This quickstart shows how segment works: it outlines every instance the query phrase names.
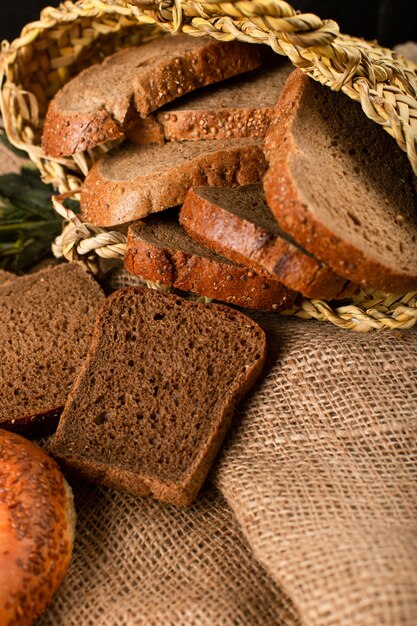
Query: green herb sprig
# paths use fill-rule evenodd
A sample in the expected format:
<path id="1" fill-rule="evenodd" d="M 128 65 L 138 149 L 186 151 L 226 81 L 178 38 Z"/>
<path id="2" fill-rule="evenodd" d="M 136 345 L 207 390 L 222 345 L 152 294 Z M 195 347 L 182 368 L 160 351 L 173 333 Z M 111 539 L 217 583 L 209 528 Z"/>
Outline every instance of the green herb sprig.
<path id="1" fill-rule="evenodd" d="M 51 244 L 62 228 L 62 219 L 53 209 L 51 198 L 53 191 L 52 187 L 43 183 L 37 170 L 27 167 L 23 167 L 20 174 L 7 174 L 0 177 L 0 268 L 19 273 L 25 272 L 49 254 L 51 249 Z"/>

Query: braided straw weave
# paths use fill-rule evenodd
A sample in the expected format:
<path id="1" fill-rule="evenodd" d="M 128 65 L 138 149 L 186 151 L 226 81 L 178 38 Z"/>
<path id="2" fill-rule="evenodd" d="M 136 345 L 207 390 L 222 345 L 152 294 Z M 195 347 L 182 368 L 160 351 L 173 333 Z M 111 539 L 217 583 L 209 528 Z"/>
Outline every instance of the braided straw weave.
<path id="1" fill-rule="evenodd" d="M 69 223 L 53 249 L 56 254 L 74 260 L 84 260 L 91 271 L 97 271 L 103 259 L 120 258 L 124 252 L 126 239 L 123 232 L 94 228 L 66 209 L 62 201 L 68 195 L 75 195 L 92 164 L 113 146 L 113 142 L 68 158 L 53 159 L 45 157 L 40 146 L 41 129 L 48 102 L 69 78 L 84 68 L 123 47 L 138 44 L 169 32 L 184 32 L 192 36 L 208 35 L 224 41 L 234 40 L 269 45 L 276 53 L 287 56 L 293 64 L 314 79 L 335 90 L 340 90 L 360 103 L 365 114 L 384 128 L 407 154 L 414 171 L 417 175 L 417 65 L 394 52 L 342 34 L 334 21 L 321 19 L 313 14 L 299 14 L 288 3 L 277 0 L 234 0 L 224 3 L 209 0 L 203 3 L 186 0 L 81 0 L 74 2 L 67 0 L 58 7 L 44 9 L 38 21 L 27 25 L 14 43 L 3 42 L 0 60 L 0 80 L 2 84 L 0 106 L 8 139 L 17 147 L 25 151 L 40 170 L 44 180 L 53 184 L 62 196 L 55 201 L 56 208 Z M 289 314 L 322 320 L 361 332 L 383 328 L 409 328 L 417 322 L 417 293 L 390 296 L 362 290 L 358 296 L 336 309 L 323 301 L 300 299 Z"/>

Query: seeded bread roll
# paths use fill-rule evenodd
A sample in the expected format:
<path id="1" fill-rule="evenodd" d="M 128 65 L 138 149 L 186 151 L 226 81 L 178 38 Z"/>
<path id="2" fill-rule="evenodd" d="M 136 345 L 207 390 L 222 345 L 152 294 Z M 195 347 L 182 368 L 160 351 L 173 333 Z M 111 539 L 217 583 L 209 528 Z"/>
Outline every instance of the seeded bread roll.
<path id="1" fill-rule="evenodd" d="M 125 49 L 105 59 L 101 64 L 93 65 L 68 82 L 57 94 L 49 106 L 43 130 L 42 145 L 47 155 L 57 158 L 94 147 L 99 144 L 119 137 L 142 116 L 146 115 L 172 100 L 197 88 L 258 67 L 260 63 L 259 47 L 238 42 L 220 42 L 208 37 L 196 38 L 185 35 L 161 37 L 136 47 Z"/>
<path id="2" fill-rule="evenodd" d="M 262 68 L 228 80 L 222 83 L 204 88 L 184 97 L 141 120 L 125 133 L 133 143 L 140 144 L 153 142 L 216 139 L 263 138 L 268 128 L 281 90 L 293 66 L 289 63 L 278 59 L 273 68 Z"/>
<path id="3" fill-rule="evenodd" d="M 335 93 L 296 70 L 288 79 L 277 106 L 277 116 L 267 134 L 265 147 L 270 166 L 264 180 L 267 201 L 282 229 L 291 234 L 297 242 L 340 275 L 358 284 L 392 293 L 405 292 L 417 289 L 417 179 L 405 154 L 385 131 L 365 116 L 360 105 L 342 93 Z"/>
<path id="4" fill-rule="evenodd" d="M 311 298 L 332 299 L 346 296 L 355 292 L 356 287 L 336 274 L 295 242 L 292 238 L 281 230 L 266 203 L 262 183 L 235 188 L 211 187 L 198 187 L 190 190 L 181 209 L 179 218 L 182 226 L 192 238 L 208 248 L 235 262 L 248 266 L 263 273 L 267 272 L 291 289 Z"/>
<path id="5" fill-rule="evenodd" d="M 37 446 L 16 434 L 0 430 L 0 625 L 5 626 L 30 626 L 43 612 L 65 576 L 71 557 L 75 531 L 75 514 L 72 492 L 53 459 Z"/>
<path id="6" fill-rule="evenodd" d="M 53 430 L 79 368 L 88 350 L 96 315 L 104 299 L 104 295 L 96 282 L 77 265 L 67 263 L 53 268 L 39 271 L 35 274 L 19 277 L 0 285 L 0 427 L 30 436 L 41 436 Z"/>
<path id="7" fill-rule="evenodd" d="M 148 289 L 132 288 L 117 291 L 107 300 L 98 318 L 91 350 L 74 387 L 50 449 L 66 467 L 95 482 L 142 496 L 151 494 L 158 499 L 175 504 L 190 504 L 198 492 L 230 426 L 235 406 L 247 392 L 261 372 L 266 354 L 266 337 L 258 325 L 241 313 L 220 305 L 205 305 L 189 302 L 175 296 Z"/>
<path id="8" fill-rule="evenodd" d="M 173 286 L 181 290 L 194 292 L 200 295 L 245 308 L 259 309 L 275 311 L 288 309 L 292 305 L 296 294 L 270 275 L 256 273 L 249 268 L 238 265 L 211 251 L 191 239 L 179 225 L 177 215 L 168 215 L 156 216 L 130 226 L 128 233 L 128 243 L 125 259 L 125 266 L 128 271 L 143 278 L 169 287 Z"/>
<path id="9" fill-rule="evenodd" d="M 208 142 L 170 142 L 164 145 L 151 145 L 135 146 L 129 144 L 112 152 L 96 163 L 87 176 L 81 192 L 81 206 L 83 215 L 87 221 L 96 225 L 109 226 L 137 220 L 148 215 L 182 203 L 189 188 L 196 185 L 216 185 L 235 186 L 260 181 L 266 169 L 266 163 L 260 139 L 243 139 L 241 140 L 215 140 Z"/>
<path id="10" fill-rule="evenodd" d="M 0 269 L 0 286 L 13 280 L 16 278 L 15 274 Z"/>

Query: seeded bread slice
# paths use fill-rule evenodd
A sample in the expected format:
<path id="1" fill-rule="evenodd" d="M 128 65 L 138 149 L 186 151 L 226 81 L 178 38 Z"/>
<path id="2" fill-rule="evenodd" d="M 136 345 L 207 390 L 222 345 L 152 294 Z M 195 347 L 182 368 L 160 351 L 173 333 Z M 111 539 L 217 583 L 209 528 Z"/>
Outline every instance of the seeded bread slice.
<path id="1" fill-rule="evenodd" d="M 181 227 L 176 216 L 171 213 L 168 215 L 156 216 L 130 226 L 128 232 L 128 244 L 125 256 L 125 267 L 130 273 L 163 285 L 197 293 L 197 294 L 246 308 L 276 311 L 290 308 L 295 298 L 295 293 L 288 289 L 273 277 L 256 273 L 249 268 L 240 266 L 209 250 L 189 237 Z"/>
<path id="2" fill-rule="evenodd" d="M 170 142 L 164 145 L 146 145 L 140 146 L 128 145 L 114 151 L 96 163 L 89 173 L 84 183 L 81 194 L 81 206 L 83 215 L 87 221 L 96 225 L 109 226 L 136 220 L 148 215 L 182 203 L 189 188 L 196 185 L 216 185 L 235 186 L 260 181 L 266 169 L 266 164 L 260 139 L 243 139 L 241 140 L 215 140 L 208 142 Z"/>
<path id="3" fill-rule="evenodd" d="M 220 42 L 208 37 L 196 38 L 185 35 L 163 37 L 136 47 L 125 49 L 107 58 L 100 64 L 91 66 L 66 84 L 57 94 L 49 106 L 45 122 L 42 141 L 43 150 L 50 156 L 59 157 L 88 149 L 106 141 L 120 137 L 136 120 L 178 97 L 195 89 L 258 67 L 260 63 L 260 47 L 236 42 Z"/>
<path id="4" fill-rule="evenodd" d="M 339 276 L 300 246 L 288 235 L 281 231 L 266 202 L 262 184 L 258 183 L 237 188 L 203 187 L 194 188 L 189 191 L 180 212 L 179 220 L 186 232 L 196 241 L 231 260 L 248 266 L 263 273 L 268 272 L 288 287 L 308 297 L 315 298 L 332 299 L 345 296 L 357 289 L 347 281 Z"/>
<path id="5" fill-rule="evenodd" d="M 58 414 L 62 409 L 77 372 L 88 351 L 96 315 L 104 300 L 104 295 L 96 282 L 75 264 L 65 264 L 33 274 L 16 278 L 0 285 L 0 427 L 32 436 L 45 434 L 55 427 Z"/>
<path id="6" fill-rule="evenodd" d="M 182 98 L 138 122 L 133 128 L 127 131 L 127 136 L 133 143 L 140 144 L 154 142 L 214 139 L 263 138 L 270 123 L 278 97 L 287 77 L 293 68 L 291 63 L 278 60 L 272 68 L 262 68 L 228 80 L 220 84 L 204 88 Z"/>
<path id="7" fill-rule="evenodd" d="M 185 301 L 179 297 L 141 288 L 131 288 L 118 291 L 108 298 L 98 318 L 90 352 L 71 393 L 51 446 L 52 453 L 66 466 L 92 481 L 141 496 L 152 495 L 160 500 L 181 505 L 190 504 L 199 490 L 230 426 L 235 406 L 247 392 L 261 372 L 265 358 L 266 344 L 265 335 L 258 325 L 241 313 L 220 305 L 203 305 Z"/>
<path id="8" fill-rule="evenodd" d="M 16 278 L 17 278 L 15 274 L 0 269 L 0 286 L 13 280 Z"/>
<path id="9" fill-rule="evenodd" d="M 387 133 L 363 114 L 361 106 L 343 94 L 333 92 L 310 79 L 297 70 L 290 75 L 277 106 L 277 117 L 268 132 L 265 147 L 270 166 L 264 180 L 267 201 L 282 229 L 291 234 L 301 245 L 344 277 L 364 286 L 395 293 L 417 289 L 417 180 L 405 155 Z"/>

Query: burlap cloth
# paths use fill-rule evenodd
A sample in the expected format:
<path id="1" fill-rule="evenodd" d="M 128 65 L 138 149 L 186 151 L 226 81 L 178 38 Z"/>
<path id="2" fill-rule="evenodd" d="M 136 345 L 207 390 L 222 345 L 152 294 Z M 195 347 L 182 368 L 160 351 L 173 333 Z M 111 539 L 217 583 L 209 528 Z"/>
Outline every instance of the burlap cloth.
<path id="1" fill-rule="evenodd" d="M 199 499 L 188 509 L 181 509 L 73 481 L 79 519 L 74 557 L 67 577 L 39 626 L 248 626 L 255 625 L 300 626 L 415 626 L 417 622 L 417 462 L 416 454 L 417 406 L 417 330 L 356 334 L 312 321 L 305 322 L 273 315 L 256 316 L 268 334 L 269 357 L 264 376 L 235 414 L 234 426 Z"/>

